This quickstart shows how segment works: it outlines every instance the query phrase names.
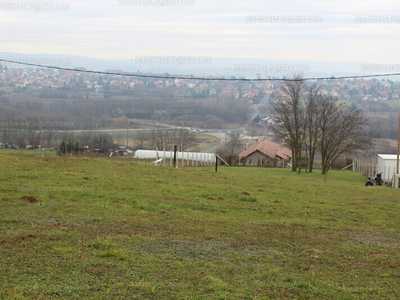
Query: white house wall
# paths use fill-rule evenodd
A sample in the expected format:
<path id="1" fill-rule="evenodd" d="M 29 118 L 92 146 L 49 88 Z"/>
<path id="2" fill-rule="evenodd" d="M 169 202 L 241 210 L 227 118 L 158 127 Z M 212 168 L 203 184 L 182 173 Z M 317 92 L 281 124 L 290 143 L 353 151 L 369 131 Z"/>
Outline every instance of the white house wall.
<path id="1" fill-rule="evenodd" d="M 397 167 L 397 162 L 396 155 L 394 155 L 394 158 L 383 158 L 378 155 L 378 160 L 377 173 L 382 173 L 382 179 L 387 180 L 392 180 L 393 176 L 393 175 L 396 171 Z"/>

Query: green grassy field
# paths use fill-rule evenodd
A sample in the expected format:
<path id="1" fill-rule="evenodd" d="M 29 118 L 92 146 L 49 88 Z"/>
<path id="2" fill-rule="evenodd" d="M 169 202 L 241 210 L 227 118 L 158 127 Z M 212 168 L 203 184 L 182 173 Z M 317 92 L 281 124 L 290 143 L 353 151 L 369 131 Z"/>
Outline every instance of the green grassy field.
<path id="1" fill-rule="evenodd" d="M 36 150 L 18 149 L 9 149 L 4 148 L 0 149 L 0 155 L 7 153 L 12 154 L 10 153 L 16 154 L 16 153 L 20 154 L 35 155 L 56 155 L 57 153 L 54 149 L 53 151 L 45 150 Z"/>
<path id="2" fill-rule="evenodd" d="M 157 167 L 141 164 L 128 159 L 103 159 L 60 157 L 52 155 L 41 156 L 15 153 L 0 153 L 0 188 L 1 192 L 0 231 L 0 299 L 398 299 L 400 280 L 400 237 L 399 214 L 400 191 L 387 188 L 364 186 L 365 178 L 358 174 L 346 171 L 331 171 L 325 184 L 320 172 L 297 175 L 286 169 L 236 168 L 220 167 L 217 174 L 211 166 L 181 169 Z"/>

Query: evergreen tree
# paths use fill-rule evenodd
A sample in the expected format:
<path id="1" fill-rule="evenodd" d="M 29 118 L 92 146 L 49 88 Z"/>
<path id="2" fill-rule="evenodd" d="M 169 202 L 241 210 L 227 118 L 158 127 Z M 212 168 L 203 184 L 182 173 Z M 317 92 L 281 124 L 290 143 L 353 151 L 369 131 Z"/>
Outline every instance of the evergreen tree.
<path id="1" fill-rule="evenodd" d="M 79 152 L 79 143 L 76 141 L 74 149 L 75 152 Z"/>
<path id="2" fill-rule="evenodd" d="M 66 153 L 66 148 L 65 141 L 62 141 L 61 145 L 60 146 L 60 153 Z"/>
<path id="3" fill-rule="evenodd" d="M 72 140 L 69 140 L 67 145 L 66 146 L 66 150 L 69 154 L 70 153 L 73 151 L 74 147 Z"/>

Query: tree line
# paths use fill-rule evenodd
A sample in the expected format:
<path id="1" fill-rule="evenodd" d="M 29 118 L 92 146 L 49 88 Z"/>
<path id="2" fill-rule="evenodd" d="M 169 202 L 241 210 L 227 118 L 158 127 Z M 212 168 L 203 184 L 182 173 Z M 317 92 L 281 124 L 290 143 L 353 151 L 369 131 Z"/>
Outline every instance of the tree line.
<path id="1" fill-rule="evenodd" d="M 195 135 L 188 130 L 184 129 L 166 129 L 158 128 L 147 132 L 143 131 L 139 131 L 135 137 L 136 143 L 135 148 L 142 149 L 165 150 L 169 151 L 174 149 L 174 146 L 177 146 L 179 151 L 186 151 L 195 145 L 196 143 Z"/>

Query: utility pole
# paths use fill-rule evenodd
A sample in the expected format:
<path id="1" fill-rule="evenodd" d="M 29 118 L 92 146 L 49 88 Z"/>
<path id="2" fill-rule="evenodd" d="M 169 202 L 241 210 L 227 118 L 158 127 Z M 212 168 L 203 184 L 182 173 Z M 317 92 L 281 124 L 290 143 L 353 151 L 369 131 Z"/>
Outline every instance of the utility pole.
<path id="1" fill-rule="evenodd" d="M 126 148 L 128 148 L 128 126 L 127 128 L 127 137 L 126 144 Z"/>
<path id="2" fill-rule="evenodd" d="M 397 155 L 397 166 L 396 173 L 399 174 L 399 163 L 400 147 L 400 106 L 399 109 L 399 117 L 398 134 L 398 138 Z"/>

